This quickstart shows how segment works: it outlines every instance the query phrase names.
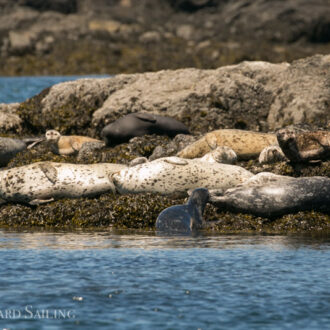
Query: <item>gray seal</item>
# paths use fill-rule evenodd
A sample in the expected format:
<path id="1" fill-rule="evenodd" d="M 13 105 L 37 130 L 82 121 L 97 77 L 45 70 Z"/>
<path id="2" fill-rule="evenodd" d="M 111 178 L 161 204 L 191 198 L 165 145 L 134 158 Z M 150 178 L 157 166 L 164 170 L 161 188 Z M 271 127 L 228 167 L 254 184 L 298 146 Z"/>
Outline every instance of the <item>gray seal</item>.
<path id="1" fill-rule="evenodd" d="M 179 232 L 188 233 L 194 230 L 201 228 L 203 223 L 203 213 L 206 205 L 209 199 L 209 193 L 207 189 L 203 188 L 196 188 L 192 193 L 186 204 L 172 206 L 162 211 L 157 218 L 156 223 L 156 228 L 158 231 L 175 232 Z"/>
<path id="2" fill-rule="evenodd" d="M 8 138 L 4 137 L 0 137 L 0 166 L 6 166 L 8 163 L 15 155 L 24 150 L 32 147 L 37 143 L 43 140 L 44 139 L 36 138 L 28 138 L 20 140 L 21 139 Z"/>
<path id="3" fill-rule="evenodd" d="M 229 189 L 218 197 L 214 191 L 210 192 L 211 196 L 210 201 L 215 204 L 218 208 L 235 212 L 247 213 L 259 216 L 271 218 L 295 212 L 312 210 L 330 213 L 330 178 L 320 176 L 295 178 L 291 177 L 277 175 L 270 173 L 259 173 L 235 188 Z"/>
<path id="4" fill-rule="evenodd" d="M 126 142 L 127 142 L 132 138 L 138 136 L 142 136 L 147 134 L 168 135 L 169 137 L 173 137 L 180 133 L 185 134 L 190 134 L 188 128 L 182 123 L 173 118 L 147 113 L 131 113 L 116 120 L 103 128 L 101 135 L 107 146 L 111 146 Z"/>

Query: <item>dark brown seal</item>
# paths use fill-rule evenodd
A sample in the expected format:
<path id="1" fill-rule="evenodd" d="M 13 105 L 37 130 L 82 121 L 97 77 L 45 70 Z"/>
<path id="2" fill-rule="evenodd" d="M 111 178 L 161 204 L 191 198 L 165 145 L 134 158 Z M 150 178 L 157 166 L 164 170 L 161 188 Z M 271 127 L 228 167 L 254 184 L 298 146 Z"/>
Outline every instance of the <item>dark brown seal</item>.
<path id="1" fill-rule="evenodd" d="M 307 131 L 299 132 L 292 128 L 285 128 L 278 130 L 276 135 L 279 145 L 285 155 L 290 161 L 294 163 L 307 162 L 314 160 L 326 160 L 330 159 L 330 131 Z"/>

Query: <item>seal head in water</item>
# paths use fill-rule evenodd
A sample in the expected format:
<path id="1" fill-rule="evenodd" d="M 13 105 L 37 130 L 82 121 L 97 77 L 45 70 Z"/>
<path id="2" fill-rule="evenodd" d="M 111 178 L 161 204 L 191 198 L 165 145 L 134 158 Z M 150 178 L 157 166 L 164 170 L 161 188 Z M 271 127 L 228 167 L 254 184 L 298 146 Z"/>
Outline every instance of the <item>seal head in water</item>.
<path id="1" fill-rule="evenodd" d="M 203 213 L 206 205 L 209 199 L 209 194 L 208 189 L 202 188 L 196 188 L 192 193 L 186 204 L 181 205 L 177 205 L 167 208 L 160 213 L 156 221 L 156 228 L 158 231 L 175 232 L 182 232 L 187 233 L 192 231 L 201 227 L 203 223 Z"/>

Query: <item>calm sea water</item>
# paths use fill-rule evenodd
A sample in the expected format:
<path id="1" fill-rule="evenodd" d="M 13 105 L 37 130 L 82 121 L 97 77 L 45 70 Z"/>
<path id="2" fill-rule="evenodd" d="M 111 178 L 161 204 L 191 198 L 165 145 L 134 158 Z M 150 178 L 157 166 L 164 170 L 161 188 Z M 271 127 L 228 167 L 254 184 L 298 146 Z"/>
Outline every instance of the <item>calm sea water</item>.
<path id="1" fill-rule="evenodd" d="M 95 233 L 27 233 L 1 232 L 0 241 L 0 317 L 3 327 L 17 329 L 71 329 L 75 328 L 98 329 L 330 329 L 330 295 L 329 291 L 330 239 L 317 239 L 296 237 L 270 236 L 161 237 L 140 234 L 118 235 L 105 232 Z"/>
<path id="2" fill-rule="evenodd" d="M 240 329 L 330 329 L 330 237 L 240 236 L 219 236 L 175 237 L 157 236 L 153 233 L 67 232 L 19 232 L 0 230 L 0 327 L 14 329 Z M 0 102 L 19 102 L 60 81 L 74 79 L 79 77 L 30 77 L 26 78 L 0 78 Z"/>
<path id="3" fill-rule="evenodd" d="M 29 77 L 31 76 L 23 77 L 0 77 L 0 103 L 7 103 L 22 102 L 26 100 L 26 99 L 35 95 L 42 91 L 44 89 L 60 82 L 76 80 L 81 78 L 104 77 L 108 76 L 97 76 L 89 75 L 87 76 L 49 76 Z"/>

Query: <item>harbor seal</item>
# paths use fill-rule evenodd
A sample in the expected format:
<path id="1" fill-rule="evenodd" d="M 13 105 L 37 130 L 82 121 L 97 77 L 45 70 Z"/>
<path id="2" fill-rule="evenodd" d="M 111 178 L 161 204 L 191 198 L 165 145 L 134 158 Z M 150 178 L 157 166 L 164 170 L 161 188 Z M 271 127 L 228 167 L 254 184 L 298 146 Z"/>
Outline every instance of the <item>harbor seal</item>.
<path id="1" fill-rule="evenodd" d="M 289 127 L 278 130 L 276 135 L 279 145 L 286 156 L 292 163 L 307 162 L 315 160 L 326 160 L 330 159 L 330 131 L 304 131 L 300 132 L 290 127 Z"/>
<path id="2" fill-rule="evenodd" d="M 189 145 L 179 152 L 177 154 L 178 157 L 187 158 L 194 158 L 201 157 L 212 150 L 219 146 L 225 146 L 231 148 L 237 155 L 239 159 L 245 159 L 256 158 L 265 147 L 272 145 L 277 145 L 277 139 L 275 134 L 257 132 L 234 129 L 220 129 L 208 133 L 195 142 Z"/>
<path id="3" fill-rule="evenodd" d="M 243 182 L 254 175 L 244 168 L 234 165 L 215 163 L 210 163 L 196 159 L 184 159 L 176 157 L 165 157 L 124 169 L 113 175 L 113 180 L 117 190 L 120 194 L 131 193 L 153 192 L 165 195 L 175 193 L 185 194 L 187 190 L 202 187 L 210 189 L 227 189 Z"/>
<path id="4" fill-rule="evenodd" d="M 82 164 L 57 163 L 53 162 L 39 162 L 36 163 L 0 171 L 0 198 L 7 201 L 12 202 L 35 204 L 46 202 L 61 198 L 72 198 L 92 196 L 107 192 L 115 192 L 115 187 L 110 176 L 115 172 L 126 167 L 125 165 L 104 163 L 82 165 Z"/>
<path id="5" fill-rule="evenodd" d="M 212 163 L 219 162 L 217 163 L 231 164 L 235 164 L 237 161 L 237 154 L 230 148 L 225 146 L 223 147 L 218 147 L 201 157 L 200 160 L 205 161 Z M 199 158 L 194 158 L 197 159 Z"/>
<path id="6" fill-rule="evenodd" d="M 279 146 L 271 145 L 273 146 L 269 146 L 263 149 L 260 154 L 258 160 L 260 164 L 268 164 L 277 162 L 285 160 L 286 158 L 282 150 Z"/>
<path id="7" fill-rule="evenodd" d="M 190 232 L 197 229 L 201 228 L 203 223 L 203 213 L 206 205 L 209 199 L 209 193 L 207 189 L 203 188 L 198 188 L 193 191 L 188 200 L 186 204 L 181 205 L 177 205 L 169 207 L 162 211 L 158 216 L 156 222 L 156 229 L 160 231 L 173 232 Z"/>
<path id="8" fill-rule="evenodd" d="M 303 177 L 297 178 L 278 175 L 270 173 L 260 173 L 247 180 L 242 184 L 226 191 L 217 196 L 216 191 L 210 191 L 210 201 L 220 209 L 237 212 L 253 214 L 253 215 L 271 218 L 294 212 L 310 210 L 326 212 L 330 213 L 330 179 L 326 177 L 314 176 L 316 177 Z"/>
<path id="9" fill-rule="evenodd" d="M 33 147 L 36 143 L 40 142 L 44 139 L 36 138 L 28 138 L 20 140 L 21 139 L 8 138 L 4 137 L 0 137 L 0 166 L 6 166 L 11 159 L 17 154 L 25 149 Z"/>
<path id="10" fill-rule="evenodd" d="M 125 142 L 128 142 L 131 138 L 148 134 L 166 135 L 173 137 L 181 133 L 186 134 L 190 134 L 188 128 L 182 123 L 173 118 L 147 113 L 131 113 L 116 120 L 103 128 L 101 135 L 105 141 L 106 145 L 111 146 Z"/>
<path id="11" fill-rule="evenodd" d="M 103 141 L 88 137 L 84 136 L 74 136 L 76 135 L 68 136 L 64 136 L 60 134 L 57 130 L 47 130 L 45 136 L 47 141 L 49 141 L 51 149 L 54 153 L 62 155 L 68 155 L 76 153 L 81 149 L 84 143 L 88 143 L 92 142 L 104 145 Z"/>

